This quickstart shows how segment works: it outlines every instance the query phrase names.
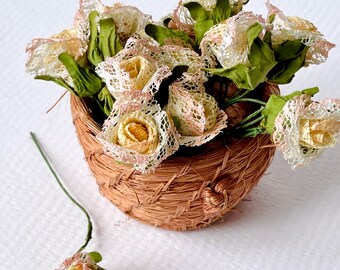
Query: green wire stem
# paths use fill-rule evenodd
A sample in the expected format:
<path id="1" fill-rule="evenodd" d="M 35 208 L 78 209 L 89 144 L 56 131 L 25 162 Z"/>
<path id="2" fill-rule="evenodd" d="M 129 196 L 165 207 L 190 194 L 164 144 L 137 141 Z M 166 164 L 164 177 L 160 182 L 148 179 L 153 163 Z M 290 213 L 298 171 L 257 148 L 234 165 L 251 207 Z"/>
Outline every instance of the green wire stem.
<path id="1" fill-rule="evenodd" d="M 39 141 L 36 136 L 33 132 L 29 132 L 36 146 L 47 165 L 49 169 L 55 178 L 60 187 L 70 200 L 84 213 L 87 219 L 88 223 L 88 231 L 86 236 L 85 243 L 78 249 L 77 253 L 80 252 L 85 249 L 85 248 L 91 239 L 92 237 L 92 232 L 93 228 L 90 216 L 89 215 L 85 208 L 73 198 L 63 185 L 48 159 Z"/>

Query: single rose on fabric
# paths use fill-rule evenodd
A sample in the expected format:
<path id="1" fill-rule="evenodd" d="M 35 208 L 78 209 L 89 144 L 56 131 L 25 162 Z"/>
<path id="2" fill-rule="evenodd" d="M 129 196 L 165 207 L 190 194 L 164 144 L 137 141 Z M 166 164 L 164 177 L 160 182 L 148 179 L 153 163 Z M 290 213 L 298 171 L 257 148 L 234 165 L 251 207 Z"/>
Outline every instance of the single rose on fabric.
<path id="1" fill-rule="evenodd" d="M 88 253 L 84 252 L 80 252 L 82 253 L 77 253 L 70 258 L 66 259 L 56 270 L 102 270 L 104 269 L 97 265 L 97 263 L 101 261 L 102 259 L 101 255 L 99 253 L 95 252 Z"/>
<path id="2" fill-rule="evenodd" d="M 166 109 L 175 121 L 176 127 L 181 136 L 180 139 L 180 144 L 188 146 L 199 146 L 209 141 L 219 134 L 227 125 L 227 116 L 224 111 L 219 109 L 216 100 L 210 95 L 202 91 L 205 87 L 201 87 L 199 83 L 195 85 L 195 81 L 190 81 L 190 77 L 184 76 L 170 86 L 168 103 Z M 187 88 L 189 84 L 191 88 Z"/>
<path id="3" fill-rule="evenodd" d="M 297 17 L 293 17 L 285 16 L 283 12 L 273 5 L 267 2 L 268 14 L 268 22 L 272 28 L 270 31 L 271 35 L 271 41 L 274 48 L 287 41 L 299 40 L 305 45 L 309 47 L 306 55 L 305 66 L 307 66 L 310 64 L 319 64 L 324 62 L 327 60 L 329 51 L 336 46 L 325 39 L 322 33 L 320 33 L 314 25 L 310 22 L 304 19 Z"/>
<path id="4" fill-rule="evenodd" d="M 96 71 L 99 76 L 103 79 L 112 95 L 121 102 L 127 104 L 131 102 L 141 101 L 146 102 L 152 99 L 154 95 L 158 90 L 162 81 L 171 74 L 171 69 L 159 61 L 157 54 L 159 52 L 159 48 L 148 40 L 136 38 L 131 38 L 128 41 L 124 49 L 117 54 L 116 56 L 108 58 L 97 66 Z"/>
<path id="5" fill-rule="evenodd" d="M 97 136 L 98 140 L 102 143 L 104 151 L 109 155 L 113 157 L 119 162 L 132 165 L 137 170 L 143 173 L 152 171 L 165 159 L 179 149 L 179 135 L 171 120 L 166 112 L 161 110 L 160 106 L 154 101 L 146 104 L 131 103 L 127 106 L 119 107 L 119 103 L 115 103 L 111 115 L 104 123 L 102 131 Z"/>
<path id="6" fill-rule="evenodd" d="M 275 144 L 283 153 L 284 157 L 293 168 L 305 166 L 318 157 L 327 148 L 335 146 L 340 132 L 340 99 L 326 99 L 319 102 L 312 101 L 310 95 L 299 95 L 288 101 L 275 119 L 274 131 L 272 137 Z"/>

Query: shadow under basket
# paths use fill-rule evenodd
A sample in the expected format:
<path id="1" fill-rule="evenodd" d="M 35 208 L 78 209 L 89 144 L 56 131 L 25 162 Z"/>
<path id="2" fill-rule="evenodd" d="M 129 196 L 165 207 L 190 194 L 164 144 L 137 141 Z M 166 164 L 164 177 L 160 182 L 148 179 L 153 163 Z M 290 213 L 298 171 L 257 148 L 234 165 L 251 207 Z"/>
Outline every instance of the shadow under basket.
<path id="1" fill-rule="evenodd" d="M 275 151 L 275 147 L 267 147 L 272 144 L 269 136 L 265 135 L 235 141 L 226 146 L 221 140 L 215 140 L 206 144 L 202 152 L 189 157 L 173 156 L 162 162 L 160 167 L 156 169 L 154 173 L 144 174 L 137 172 L 131 167 L 117 163 L 114 159 L 104 153 L 101 145 L 95 136 L 102 129 L 92 118 L 91 111 L 81 99 L 71 95 L 71 110 L 80 143 L 84 151 L 86 159 L 102 194 L 127 215 L 141 222 L 171 230 L 194 230 L 208 225 L 220 218 L 227 212 L 236 206 L 256 185 L 270 164 Z"/>

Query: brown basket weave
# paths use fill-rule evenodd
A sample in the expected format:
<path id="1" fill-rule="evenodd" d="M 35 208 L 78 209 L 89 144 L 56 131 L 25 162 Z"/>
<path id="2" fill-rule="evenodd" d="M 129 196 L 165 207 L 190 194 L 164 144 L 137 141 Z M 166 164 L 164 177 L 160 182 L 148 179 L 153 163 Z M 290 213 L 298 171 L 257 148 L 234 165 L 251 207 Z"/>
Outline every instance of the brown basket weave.
<path id="1" fill-rule="evenodd" d="M 161 166 L 152 174 L 142 174 L 134 171 L 132 167 L 120 164 L 103 152 L 102 147 L 95 137 L 100 130 L 100 126 L 93 120 L 90 110 L 82 100 L 72 95 L 71 100 L 71 106 L 73 121 L 77 131 L 80 143 L 84 150 L 85 156 L 100 189 L 101 193 L 122 211 L 131 217 L 142 222 L 172 230 L 191 230 L 203 227 L 222 217 L 227 211 L 235 207 L 253 188 L 258 182 L 270 163 L 275 151 L 275 147 L 268 147 L 271 143 L 269 136 L 262 135 L 257 137 L 239 140 L 225 146 L 221 140 L 215 140 L 206 144 L 203 152 L 189 157 L 171 157 L 162 162 Z M 276 91 L 275 86 L 272 91 Z"/>

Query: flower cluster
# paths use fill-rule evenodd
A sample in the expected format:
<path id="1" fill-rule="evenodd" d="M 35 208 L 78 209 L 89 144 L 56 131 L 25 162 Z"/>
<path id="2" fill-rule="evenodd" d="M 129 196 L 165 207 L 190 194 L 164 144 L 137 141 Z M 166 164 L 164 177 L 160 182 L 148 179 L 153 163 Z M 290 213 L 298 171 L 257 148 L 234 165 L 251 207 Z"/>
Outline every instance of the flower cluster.
<path id="1" fill-rule="evenodd" d="M 320 154 L 324 149 L 335 145 L 339 129 L 339 100 L 329 100 L 322 102 L 313 102 L 309 99 L 317 91 L 303 91 L 287 96 L 273 95 L 269 97 L 263 94 L 264 84 L 286 84 L 292 81 L 296 72 L 303 67 L 324 62 L 334 45 L 326 40 L 313 24 L 301 18 L 286 16 L 276 7 L 267 2 L 268 18 L 243 10 L 244 0 L 181 0 L 172 14 L 157 22 L 134 7 L 115 4 L 110 7 L 104 5 L 98 0 L 81 0 L 75 19 L 74 26 L 48 39 L 35 39 L 27 47 L 28 56 L 27 71 L 37 78 L 56 82 L 80 98 L 88 99 L 102 111 L 102 131 L 96 137 L 102 143 L 104 151 L 118 162 L 131 166 L 143 173 L 152 172 L 164 160 L 175 153 L 180 147 L 197 147 L 219 137 L 233 136 L 239 138 L 264 134 L 272 134 L 273 141 L 283 152 L 285 157 L 294 167 L 306 164 Z M 228 114 L 236 103 L 245 105 L 251 111 L 243 116 Z"/>

